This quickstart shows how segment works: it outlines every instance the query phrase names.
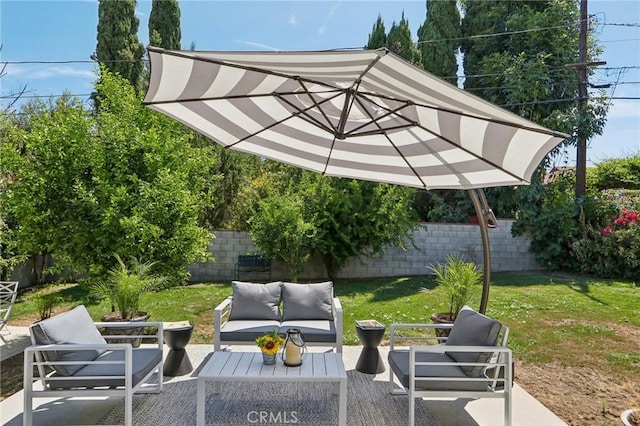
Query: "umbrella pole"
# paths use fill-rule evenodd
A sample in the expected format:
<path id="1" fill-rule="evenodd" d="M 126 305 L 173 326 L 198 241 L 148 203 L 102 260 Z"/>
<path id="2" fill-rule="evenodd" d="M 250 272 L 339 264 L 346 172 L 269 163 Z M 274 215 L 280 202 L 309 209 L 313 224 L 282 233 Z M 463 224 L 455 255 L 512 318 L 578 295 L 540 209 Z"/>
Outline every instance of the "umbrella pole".
<path id="1" fill-rule="evenodd" d="M 479 312 L 485 314 L 488 303 L 488 299 L 491 280 L 491 261 L 490 244 L 488 232 L 489 227 L 493 228 L 497 227 L 497 221 L 493 213 L 489 207 L 484 193 L 482 189 L 469 189 L 469 193 L 477 215 L 479 223 L 481 235 L 483 252 L 483 264 L 484 268 L 483 281 L 483 287 L 480 305 Z"/>

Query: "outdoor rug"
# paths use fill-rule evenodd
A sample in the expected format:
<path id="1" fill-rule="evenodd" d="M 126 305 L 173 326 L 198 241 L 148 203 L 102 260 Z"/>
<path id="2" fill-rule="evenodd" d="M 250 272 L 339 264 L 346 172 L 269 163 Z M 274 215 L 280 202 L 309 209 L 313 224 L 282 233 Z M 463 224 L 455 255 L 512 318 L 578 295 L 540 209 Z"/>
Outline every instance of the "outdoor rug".
<path id="1" fill-rule="evenodd" d="M 338 395 L 332 393 L 334 385 L 327 383 L 283 383 L 223 382 L 222 394 L 213 394 L 213 383 L 207 383 L 206 406 L 206 425 L 219 425 L 291 424 L 321 426 L 336 425 L 338 418 Z M 383 426 L 408 424 L 408 399 L 406 395 L 390 395 L 387 381 L 374 380 L 375 376 L 365 374 L 350 370 L 348 376 L 347 424 L 367 426 L 378 425 Z M 195 373 L 183 380 L 165 383 L 161 394 L 140 394 L 134 396 L 133 405 L 134 425 L 196 425 L 196 396 L 197 390 Z M 438 421 L 430 414 L 424 403 L 416 400 L 416 425 L 438 425 Z M 98 424 L 122 424 L 124 420 L 124 404 L 118 404 Z"/>

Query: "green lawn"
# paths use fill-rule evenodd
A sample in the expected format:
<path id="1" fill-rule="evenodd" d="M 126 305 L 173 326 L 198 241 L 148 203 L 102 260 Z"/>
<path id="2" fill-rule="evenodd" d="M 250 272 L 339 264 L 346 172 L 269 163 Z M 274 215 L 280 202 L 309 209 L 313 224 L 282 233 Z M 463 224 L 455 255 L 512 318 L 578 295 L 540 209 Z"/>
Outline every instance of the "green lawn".
<path id="1" fill-rule="evenodd" d="M 494 274 L 487 313 L 508 325 L 511 330 L 509 345 L 518 359 L 538 365 L 553 361 L 564 366 L 592 366 L 605 373 L 640 374 L 640 350 L 636 338 L 640 325 L 640 287 L 632 283 L 598 280 L 586 277 L 556 276 L 541 274 Z M 360 319 L 375 319 L 386 324 L 393 322 L 429 322 L 431 313 L 445 310 L 445 305 L 438 300 L 438 292 L 430 277 L 410 277 L 339 281 L 335 283 L 335 293 L 341 300 L 344 312 L 344 344 L 358 344 L 353 322 Z M 141 309 L 151 312 L 151 320 L 162 321 L 188 320 L 196 325 L 191 343 L 212 343 L 213 308 L 232 292 L 229 284 L 212 283 L 178 287 L 146 295 L 142 298 Z M 35 296 L 42 291 L 53 291 L 67 299 L 55 312 L 83 303 L 96 321 L 109 310 L 108 302 L 93 300 L 85 289 L 75 284 L 68 284 L 22 293 L 15 307 L 11 323 L 27 325 L 38 319 L 35 306 Z M 419 291 L 424 287 L 434 290 L 426 293 Z"/>

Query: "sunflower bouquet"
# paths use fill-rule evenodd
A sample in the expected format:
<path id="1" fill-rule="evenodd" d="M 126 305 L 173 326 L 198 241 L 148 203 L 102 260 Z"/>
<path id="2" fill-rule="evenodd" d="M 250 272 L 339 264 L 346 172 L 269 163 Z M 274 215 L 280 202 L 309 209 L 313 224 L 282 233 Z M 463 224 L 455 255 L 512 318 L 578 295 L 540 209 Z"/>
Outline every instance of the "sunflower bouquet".
<path id="1" fill-rule="evenodd" d="M 269 355 L 275 355 L 279 351 L 280 347 L 284 342 L 284 338 L 280 336 L 275 328 L 272 332 L 266 334 L 259 337 L 255 340 L 256 344 L 260 347 L 262 352 Z"/>

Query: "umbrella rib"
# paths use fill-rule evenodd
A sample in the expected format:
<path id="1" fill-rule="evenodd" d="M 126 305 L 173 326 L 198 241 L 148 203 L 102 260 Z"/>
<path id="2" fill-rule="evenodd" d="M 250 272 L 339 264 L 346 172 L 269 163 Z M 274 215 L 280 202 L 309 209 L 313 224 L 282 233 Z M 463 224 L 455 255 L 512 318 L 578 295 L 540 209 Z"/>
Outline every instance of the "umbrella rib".
<path id="1" fill-rule="evenodd" d="M 565 139 L 569 137 L 569 135 L 544 128 L 537 128 L 518 124 L 495 118 L 479 116 L 472 114 L 439 106 L 436 106 L 412 102 L 415 106 L 449 113 L 461 116 L 507 126 L 509 127 L 522 129 Z M 361 92 L 360 95 L 364 97 L 369 96 L 375 97 L 396 102 L 406 102 L 406 100 L 374 92 Z M 385 107 L 375 104 L 383 109 Z M 371 102 L 374 103 L 370 99 L 366 98 Z"/>
<path id="2" fill-rule="evenodd" d="M 293 115 L 298 116 L 308 122 L 332 134 L 336 135 L 336 129 L 332 126 L 328 118 L 324 113 L 324 112 L 319 106 L 332 100 L 343 94 L 340 92 L 335 95 L 318 102 L 313 99 L 314 104 L 306 108 L 301 109 L 287 99 L 281 96 L 284 95 L 279 93 L 273 94 L 279 99 L 295 109 L 295 112 L 292 112 Z M 323 116 L 327 119 L 329 126 L 328 126 L 311 116 L 307 114 L 307 111 L 316 108 L 321 111 Z M 294 91 L 293 95 L 298 95 Z"/>
<path id="3" fill-rule="evenodd" d="M 321 102 L 310 106 L 304 109 L 300 109 L 285 98 L 281 98 L 281 94 L 275 94 L 281 101 L 286 103 L 296 110 L 291 113 L 292 115 L 271 124 L 258 131 L 244 137 L 233 143 L 226 146 L 228 148 L 232 147 L 276 126 L 281 124 L 294 117 L 298 117 L 328 132 L 335 135 L 335 129 L 326 126 L 312 117 L 304 113 L 307 111 L 340 95 L 341 93 L 336 94 L 336 95 Z"/>
<path id="4" fill-rule="evenodd" d="M 422 178 L 417 172 L 413 166 L 406 158 L 396 145 L 392 141 L 387 133 L 381 127 L 379 123 L 374 119 L 370 113 L 364 106 L 359 98 L 355 99 L 361 106 L 365 112 L 370 118 L 374 124 L 378 127 L 381 132 L 395 150 L 400 157 L 410 169 L 415 176 L 422 184 L 424 189 L 427 189 L 427 185 Z M 406 118 L 400 115 L 397 116 L 406 120 Z"/>
<path id="5" fill-rule="evenodd" d="M 302 80 L 297 80 L 309 98 L 315 105 L 318 110 L 325 119 L 329 127 L 333 128 L 333 129 L 335 135 L 336 128 L 332 126 L 332 124 L 330 120 L 323 109 L 319 106 L 326 102 L 324 101 L 318 102 L 315 100 Z M 334 99 L 344 92 L 340 90 L 338 94 L 329 99 Z"/>

